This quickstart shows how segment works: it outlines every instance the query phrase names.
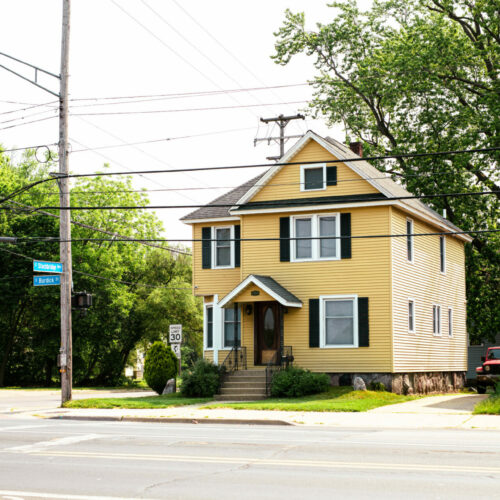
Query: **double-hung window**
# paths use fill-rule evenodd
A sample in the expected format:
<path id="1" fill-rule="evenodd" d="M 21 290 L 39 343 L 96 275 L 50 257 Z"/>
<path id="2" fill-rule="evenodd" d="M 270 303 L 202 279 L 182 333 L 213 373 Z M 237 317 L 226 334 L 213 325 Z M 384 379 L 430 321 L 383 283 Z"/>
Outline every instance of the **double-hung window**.
<path id="1" fill-rule="evenodd" d="M 301 187 L 301 191 L 305 191 L 326 190 L 326 164 L 313 164 L 311 165 L 301 165 L 300 176 Z"/>
<path id="2" fill-rule="evenodd" d="M 441 309 L 440 305 L 433 304 L 432 308 L 433 314 L 433 334 L 437 336 L 441 336 Z"/>
<path id="3" fill-rule="evenodd" d="M 293 218 L 293 224 L 292 229 L 294 240 L 292 240 L 292 255 L 294 261 L 313 260 L 334 260 L 340 258 L 340 239 L 338 238 L 340 230 L 339 225 L 340 218 L 338 214 L 302 216 Z"/>
<path id="4" fill-rule="evenodd" d="M 408 329 L 409 333 L 415 333 L 415 302 L 413 299 L 409 299 L 408 302 Z"/>
<path id="5" fill-rule="evenodd" d="M 240 345 L 240 332 L 241 316 L 240 307 L 236 306 L 234 307 L 224 308 L 224 348 L 231 348 Z"/>
<path id="6" fill-rule="evenodd" d="M 357 296 L 325 296 L 320 298 L 320 314 L 321 322 L 320 331 L 321 335 L 320 340 L 321 347 L 330 348 L 339 348 L 358 347 L 358 321 L 357 300 Z"/>
<path id="7" fill-rule="evenodd" d="M 213 227 L 213 268 L 225 268 L 234 267 L 233 257 L 234 251 L 233 252 L 234 242 L 234 226 L 228 227 Z"/>
<path id="8" fill-rule="evenodd" d="M 406 223 L 406 230 L 407 238 L 406 236 L 407 244 L 407 259 L 409 262 L 413 262 L 414 255 L 413 238 L 413 231 L 414 227 L 413 224 L 413 220 L 407 218 Z"/>

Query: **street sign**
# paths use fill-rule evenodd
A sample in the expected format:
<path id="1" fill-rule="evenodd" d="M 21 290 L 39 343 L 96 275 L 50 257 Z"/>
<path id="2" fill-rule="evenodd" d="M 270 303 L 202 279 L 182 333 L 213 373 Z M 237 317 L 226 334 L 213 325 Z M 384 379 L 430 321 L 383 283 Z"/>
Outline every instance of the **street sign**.
<path id="1" fill-rule="evenodd" d="M 179 343 L 179 345 L 182 341 L 182 327 L 181 323 L 176 325 L 170 325 L 169 328 L 169 340 L 170 344 Z"/>
<path id="2" fill-rule="evenodd" d="M 63 273 L 63 267 L 62 263 L 56 262 L 39 261 L 35 260 L 33 263 L 33 271 L 36 272 L 59 273 Z"/>
<path id="3" fill-rule="evenodd" d="M 175 343 L 170 345 L 174 353 L 179 360 L 181 359 L 181 346 L 179 343 Z"/>
<path id="4" fill-rule="evenodd" d="M 49 275 L 47 276 L 34 276 L 33 279 L 33 285 L 36 286 L 61 285 L 61 276 L 59 275 Z"/>

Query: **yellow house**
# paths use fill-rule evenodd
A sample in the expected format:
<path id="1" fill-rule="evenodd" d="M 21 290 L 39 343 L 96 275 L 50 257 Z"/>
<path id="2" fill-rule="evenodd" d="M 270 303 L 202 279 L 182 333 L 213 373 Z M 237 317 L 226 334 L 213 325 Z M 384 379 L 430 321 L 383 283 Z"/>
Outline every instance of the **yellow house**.
<path id="1" fill-rule="evenodd" d="M 193 293 L 204 298 L 204 357 L 220 365 L 234 349 L 248 369 L 260 370 L 293 358 L 296 366 L 330 374 L 333 384 L 350 384 L 356 375 L 366 382 L 381 381 L 391 391 L 402 393 L 454 390 L 463 384 L 467 367 L 467 353 L 464 245 L 470 238 L 453 225 L 344 145 L 309 131 L 269 170 L 183 218 L 193 229 Z"/>

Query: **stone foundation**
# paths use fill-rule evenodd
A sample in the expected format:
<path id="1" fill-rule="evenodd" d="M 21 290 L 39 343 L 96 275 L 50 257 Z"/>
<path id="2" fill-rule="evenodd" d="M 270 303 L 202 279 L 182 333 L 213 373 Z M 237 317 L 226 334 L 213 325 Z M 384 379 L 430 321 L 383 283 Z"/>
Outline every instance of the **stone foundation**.
<path id="1" fill-rule="evenodd" d="M 387 391 L 405 395 L 456 392 L 464 387 L 466 379 L 466 372 L 427 372 L 405 373 L 329 373 L 331 381 L 331 385 L 335 386 L 344 385 L 352 385 L 355 377 L 361 377 L 368 389 L 370 383 L 383 383 Z"/>

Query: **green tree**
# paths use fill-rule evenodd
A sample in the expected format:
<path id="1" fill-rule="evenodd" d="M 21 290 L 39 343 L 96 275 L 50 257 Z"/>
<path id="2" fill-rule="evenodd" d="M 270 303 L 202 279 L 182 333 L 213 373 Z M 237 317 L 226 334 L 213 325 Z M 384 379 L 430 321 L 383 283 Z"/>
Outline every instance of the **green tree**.
<path id="1" fill-rule="evenodd" d="M 177 373 L 177 359 L 170 346 L 166 346 L 162 341 L 156 341 L 147 352 L 144 369 L 144 377 L 149 387 L 159 394 L 162 394 L 168 380 L 169 380 L 175 377 Z"/>
<path id="2" fill-rule="evenodd" d="M 201 304 L 191 293 L 191 260 L 182 248 L 170 250 L 160 243 L 155 247 L 125 241 L 97 241 L 102 238 L 111 239 L 115 235 L 143 239 L 158 238 L 163 228 L 155 215 L 145 210 L 76 211 L 72 211 L 72 237 L 77 240 L 73 244 L 74 291 L 87 291 L 93 294 L 93 306 L 85 317 L 73 313 L 73 353 L 74 383 L 111 384 L 119 381 L 129 357 L 138 346 L 146 346 L 162 337 L 171 322 L 183 322 L 187 346 L 201 354 Z M 32 287 L 32 261 L 10 252 L 44 260 L 58 260 L 59 246 L 57 242 L 30 242 L 14 245 L 0 244 L 0 297 L 0 385 L 7 384 L 23 385 L 48 384 L 58 375 L 56 362 L 60 341 L 59 310 L 59 291 L 57 287 Z M 5 203 L 12 210 L 0 211 L 0 234 L 22 237 L 58 237 L 58 214 L 35 211 L 28 207 L 58 204 L 56 184 L 49 182 L 36 187 Z M 72 205 L 117 205 L 136 206 L 149 204 L 145 193 L 134 193 L 130 178 L 94 178 L 76 182 L 72 190 Z M 48 176 L 47 172 L 54 169 L 54 165 L 39 165 L 31 151 L 16 165 L 0 153 L 0 198 L 21 186 Z M 99 232 L 92 228 L 100 228 L 110 234 Z"/>
<path id="3" fill-rule="evenodd" d="M 277 33 L 275 61 L 285 66 L 299 53 L 312 57 L 317 73 L 312 83 L 315 90 L 309 112 L 315 116 L 323 116 L 330 125 L 341 123 L 345 128 L 347 142 L 362 140 L 368 155 L 500 147 L 500 4 L 498 0 L 431 0 L 424 2 L 412 0 L 376 0 L 368 11 L 360 11 L 355 0 L 332 2 L 333 18 L 328 24 L 318 24 L 315 31 L 306 31 L 304 14 L 287 11 L 284 23 Z M 380 170 L 390 173 L 415 194 L 432 194 L 491 190 L 500 191 L 500 153 L 496 152 L 401 160 L 375 163 Z M 467 260 L 468 329 L 473 339 L 492 338 L 500 329 L 500 311 L 498 307 L 500 256 L 500 238 L 498 234 L 475 235 L 473 243 L 466 248 Z M 495 195 L 468 197 L 438 197 L 429 204 L 439 212 L 446 209 L 448 219 L 465 230 L 497 229 L 500 192 Z"/>

